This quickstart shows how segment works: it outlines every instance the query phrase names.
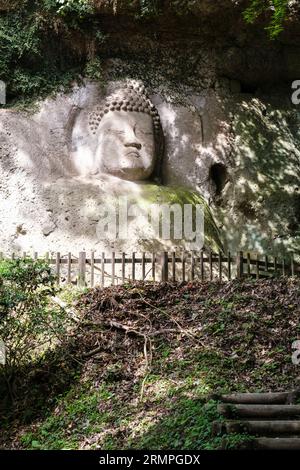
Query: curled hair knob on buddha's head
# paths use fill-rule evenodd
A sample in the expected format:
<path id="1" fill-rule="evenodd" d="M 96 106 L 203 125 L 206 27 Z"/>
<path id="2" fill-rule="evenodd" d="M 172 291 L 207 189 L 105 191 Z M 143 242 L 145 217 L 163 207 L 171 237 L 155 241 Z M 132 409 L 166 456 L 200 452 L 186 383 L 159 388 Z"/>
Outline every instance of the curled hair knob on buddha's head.
<path id="1" fill-rule="evenodd" d="M 93 135 L 95 135 L 103 117 L 110 112 L 118 111 L 131 112 L 138 112 L 147 114 L 151 116 L 153 123 L 155 134 L 158 135 L 161 133 L 161 124 L 159 114 L 156 108 L 151 101 L 148 96 L 145 86 L 137 81 L 129 80 L 120 88 L 106 99 L 103 105 L 96 106 L 89 116 L 89 127 Z"/>

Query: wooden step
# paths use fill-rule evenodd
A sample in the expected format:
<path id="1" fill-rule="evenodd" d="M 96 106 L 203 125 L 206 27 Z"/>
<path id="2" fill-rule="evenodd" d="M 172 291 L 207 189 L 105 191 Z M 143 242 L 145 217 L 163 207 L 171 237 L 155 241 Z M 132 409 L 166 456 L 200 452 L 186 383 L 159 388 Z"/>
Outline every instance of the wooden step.
<path id="1" fill-rule="evenodd" d="M 266 436 L 274 435 L 279 436 L 285 435 L 287 434 L 292 435 L 296 435 L 300 434 L 300 421 L 285 420 L 283 421 L 236 421 L 214 422 L 212 427 L 214 435 L 240 433 L 246 433 L 251 435 Z"/>
<path id="2" fill-rule="evenodd" d="M 245 441 L 241 448 L 249 449 L 284 450 L 300 450 L 300 404 L 296 404 L 300 396 L 300 388 L 291 392 L 261 393 L 237 393 L 215 396 L 211 398 L 221 401 L 218 405 L 218 411 L 222 417 L 228 418 L 224 421 L 214 421 L 212 428 L 213 435 L 224 436 L 232 434 L 243 434 L 247 435 L 251 438 Z"/>
<path id="3" fill-rule="evenodd" d="M 257 438 L 253 439 L 250 444 L 252 449 L 263 450 L 300 450 L 300 438 L 268 438 L 264 437 L 262 438 Z"/>
<path id="4" fill-rule="evenodd" d="M 295 403 L 298 397 L 300 397 L 300 390 L 298 389 L 291 392 L 261 393 L 238 393 L 223 395 L 216 395 L 213 397 L 225 403 L 242 404 L 284 404 Z"/>
<path id="5" fill-rule="evenodd" d="M 222 415 L 228 418 L 260 418 L 264 419 L 267 418 L 269 419 L 300 418 L 300 405 L 265 405 L 225 404 L 218 404 L 218 412 Z"/>

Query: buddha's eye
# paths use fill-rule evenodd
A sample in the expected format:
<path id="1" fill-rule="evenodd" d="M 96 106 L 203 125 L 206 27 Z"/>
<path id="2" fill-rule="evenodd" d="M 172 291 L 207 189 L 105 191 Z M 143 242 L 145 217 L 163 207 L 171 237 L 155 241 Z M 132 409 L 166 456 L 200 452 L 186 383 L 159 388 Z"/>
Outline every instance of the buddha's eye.
<path id="1" fill-rule="evenodd" d="M 142 134 L 143 135 L 149 136 L 153 136 L 153 132 L 144 130 L 142 129 L 137 129 L 137 132 Z"/>
<path id="2" fill-rule="evenodd" d="M 108 129 L 107 130 L 108 133 L 112 133 L 118 135 L 124 135 L 125 133 L 125 131 L 117 129 L 110 128 Z"/>

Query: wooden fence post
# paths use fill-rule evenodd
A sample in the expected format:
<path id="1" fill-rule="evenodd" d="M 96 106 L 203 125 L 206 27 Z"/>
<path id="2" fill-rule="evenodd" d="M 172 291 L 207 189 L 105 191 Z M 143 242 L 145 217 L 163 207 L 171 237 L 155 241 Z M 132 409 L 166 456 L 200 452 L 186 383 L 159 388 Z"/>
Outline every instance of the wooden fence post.
<path id="1" fill-rule="evenodd" d="M 260 260 L 259 253 L 257 253 L 256 258 L 256 279 L 259 279 L 260 277 L 260 266 L 259 262 Z"/>
<path id="2" fill-rule="evenodd" d="M 265 271 L 268 272 L 269 270 L 269 259 L 267 255 L 265 255 Z"/>
<path id="3" fill-rule="evenodd" d="M 219 277 L 219 281 L 222 282 L 222 254 L 221 250 L 219 250 L 218 255 L 218 263 Z"/>
<path id="4" fill-rule="evenodd" d="M 156 272 L 155 264 L 156 262 L 156 254 L 154 253 L 152 253 L 152 278 L 153 282 L 155 282 Z"/>
<path id="5" fill-rule="evenodd" d="M 163 252 L 161 258 L 161 281 L 163 282 L 167 282 L 168 280 L 168 252 Z"/>
<path id="6" fill-rule="evenodd" d="M 244 264 L 243 253 L 241 250 L 237 255 L 237 278 L 242 280 L 244 272 L 243 271 Z"/>
<path id="7" fill-rule="evenodd" d="M 94 251 L 91 251 L 91 266 L 90 283 L 91 287 L 94 287 L 95 275 L 95 255 Z"/>
<path id="8" fill-rule="evenodd" d="M 72 256 L 71 252 L 68 253 L 67 268 L 67 284 L 70 285 L 71 283 L 71 270 Z"/>
<path id="9" fill-rule="evenodd" d="M 56 254 L 56 269 L 57 283 L 60 284 L 60 254 L 58 251 Z"/>
<path id="10" fill-rule="evenodd" d="M 186 275 L 185 274 L 185 262 L 186 264 L 185 255 L 185 251 L 182 251 L 181 263 L 182 273 L 182 281 L 185 282 Z"/>
<path id="11" fill-rule="evenodd" d="M 209 249 L 209 265 L 210 277 L 210 281 L 214 280 L 213 279 L 213 254 L 211 249 Z"/>
<path id="12" fill-rule="evenodd" d="M 229 250 L 227 254 L 228 260 L 228 280 L 231 281 L 231 253 Z"/>
<path id="13" fill-rule="evenodd" d="M 172 252 L 172 282 L 175 282 L 176 280 L 176 252 Z"/>
<path id="14" fill-rule="evenodd" d="M 294 259 L 294 255 L 295 254 L 291 253 L 291 276 L 294 277 L 295 273 L 295 268 Z"/>
<path id="15" fill-rule="evenodd" d="M 195 258 L 194 253 L 195 252 L 191 251 L 191 281 L 194 281 L 195 277 Z"/>
<path id="16" fill-rule="evenodd" d="M 125 282 L 126 266 L 126 255 L 123 251 L 122 254 L 122 280 L 123 284 Z"/>
<path id="17" fill-rule="evenodd" d="M 79 253 L 78 268 L 78 286 L 81 287 L 85 287 L 86 268 L 86 254 L 85 252 L 81 252 Z"/>
<path id="18" fill-rule="evenodd" d="M 135 281 L 135 265 L 136 261 L 135 252 L 133 252 L 132 255 L 132 281 Z"/>
<path id="19" fill-rule="evenodd" d="M 106 253 L 102 252 L 101 257 L 101 287 L 104 287 L 105 283 L 105 254 Z"/>
<path id="20" fill-rule="evenodd" d="M 204 279 L 204 251 L 202 247 L 200 254 L 200 270 L 201 280 L 203 283 Z"/>
<path id="21" fill-rule="evenodd" d="M 249 252 L 247 254 L 247 274 L 250 278 L 251 274 L 251 256 Z"/>
<path id="22" fill-rule="evenodd" d="M 142 280 L 145 281 L 146 275 L 146 269 L 145 256 L 145 252 L 143 252 L 142 255 Z"/>
<path id="23" fill-rule="evenodd" d="M 115 284 L 115 252 L 112 252 L 111 257 L 111 285 L 114 286 Z"/>

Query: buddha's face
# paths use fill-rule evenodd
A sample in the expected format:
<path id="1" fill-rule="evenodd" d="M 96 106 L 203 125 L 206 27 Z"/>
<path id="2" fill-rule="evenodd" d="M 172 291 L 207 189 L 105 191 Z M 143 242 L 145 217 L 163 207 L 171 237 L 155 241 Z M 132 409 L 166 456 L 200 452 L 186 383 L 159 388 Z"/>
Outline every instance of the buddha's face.
<path id="1" fill-rule="evenodd" d="M 104 173 L 108 173 L 121 178 L 133 181 L 146 179 L 150 177 L 154 169 L 155 163 L 155 141 L 152 117 L 145 113 L 139 112 L 111 111 L 105 114 L 101 120 L 97 133 L 98 137 L 98 144 L 95 158 L 98 169 Z"/>

